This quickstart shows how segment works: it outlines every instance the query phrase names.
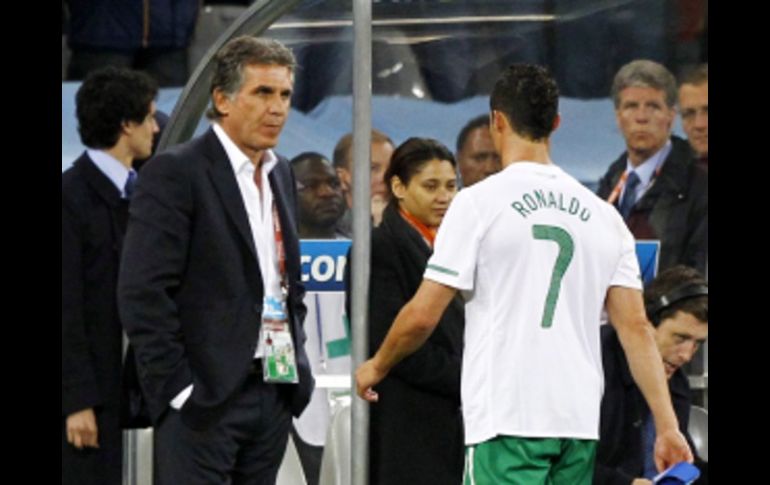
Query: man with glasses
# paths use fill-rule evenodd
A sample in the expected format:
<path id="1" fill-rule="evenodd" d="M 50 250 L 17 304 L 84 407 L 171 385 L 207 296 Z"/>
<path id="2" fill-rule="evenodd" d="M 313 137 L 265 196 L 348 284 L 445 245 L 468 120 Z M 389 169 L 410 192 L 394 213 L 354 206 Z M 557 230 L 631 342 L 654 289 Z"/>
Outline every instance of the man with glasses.
<path id="1" fill-rule="evenodd" d="M 689 69 L 680 79 L 678 98 L 683 130 L 687 135 L 696 163 L 707 171 L 708 167 L 708 63 Z"/>

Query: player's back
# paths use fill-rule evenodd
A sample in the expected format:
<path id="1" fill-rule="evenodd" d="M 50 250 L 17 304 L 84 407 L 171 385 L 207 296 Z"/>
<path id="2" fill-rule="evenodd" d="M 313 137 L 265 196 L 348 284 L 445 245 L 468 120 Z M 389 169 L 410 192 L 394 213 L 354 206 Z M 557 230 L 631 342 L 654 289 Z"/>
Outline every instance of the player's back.
<path id="1" fill-rule="evenodd" d="M 482 182 L 460 192 L 453 203 L 465 215 L 467 228 L 465 248 L 476 253 L 472 289 L 466 292 L 466 325 L 463 378 L 463 405 L 466 421 L 470 421 L 468 443 L 482 441 L 497 434 L 583 438 L 597 439 L 599 404 L 603 386 L 599 340 L 599 321 L 606 292 L 622 261 L 628 262 L 628 251 L 633 252 L 633 239 L 615 210 L 558 167 L 530 162 L 517 162 Z M 638 267 L 628 269 L 638 279 Z M 443 241 L 436 240 L 437 254 Z M 447 214 L 445 222 L 457 219 Z"/>

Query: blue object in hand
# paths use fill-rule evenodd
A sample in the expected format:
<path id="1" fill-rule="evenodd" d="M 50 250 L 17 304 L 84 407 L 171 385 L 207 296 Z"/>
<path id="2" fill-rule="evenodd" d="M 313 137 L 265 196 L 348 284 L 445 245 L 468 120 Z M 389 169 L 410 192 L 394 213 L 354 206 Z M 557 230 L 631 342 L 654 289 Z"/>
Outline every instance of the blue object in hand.
<path id="1" fill-rule="evenodd" d="M 700 472 L 697 467 L 687 462 L 681 462 L 672 466 L 652 479 L 655 485 L 685 485 L 690 484 L 700 476 Z"/>

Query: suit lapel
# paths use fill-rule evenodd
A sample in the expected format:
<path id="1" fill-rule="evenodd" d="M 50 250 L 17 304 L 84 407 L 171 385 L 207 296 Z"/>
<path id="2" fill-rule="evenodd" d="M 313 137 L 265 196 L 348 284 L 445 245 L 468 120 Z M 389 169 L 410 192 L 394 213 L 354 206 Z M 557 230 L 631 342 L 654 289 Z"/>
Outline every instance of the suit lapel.
<path id="1" fill-rule="evenodd" d="M 238 233 L 243 239 L 258 265 L 258 260 L 254 241 L 252 236 L 247 214 L 238 185 L 227 155 L 212 129 L 208 129 L 204 141 L 204 151 L 210 163 L 209 168 L 209 175 L 225 209 L 226 213 L 236 228 Z"/>
<path id="2" fill-rule="evenodd" d="M 87 184 L 109 205 L 112 207 L 119 205 L 121 193 L 108 177 L 100 170 L 87 154 L 83 154 L 75 163 L 75 165 L 81 167 Z"/>
<path id="3" fill-rule="evenodd" d="M 394 237 L 406 251 L 407 256 L 412 260 L 414 267 L 420 268 L 424 268 L 431 254 L 431 250 L 418 231 L 411 226 L 399 213 L 396 202 L 393 201 L 386 206 L 383 216 L 383 223 L 387 223 L 387 227 L 392 233 Z"/>
<path id="4" fill-rule="evenodd" d="M 646 210 L 651 210 L 657 202 L 660 195 L 666 192 L 672 193 L 676 192 L 679 199 L 686 197 L 687 185 L 680 182 L 687 179 L 688 167 L 686 163 L 682 163 L 682 160 L 688 160 L 689 152 L 689 147 L 676 137 L 671 137 L 672 145 L 671 150 L 661 166 L 659 175 L 653 179 L 653 182 L 649 188 L 635 204 L 634 209 L 639 211 Z M 617 175 L 617 180 L 624 170 L 623 168 Z M 618 203 L 616 200 L 616 208 Z"/>
<path id="5" fill-rule="evenodd" d="M 123 240 L 126 230 L 128 215 L 128 201 L 122 199 L 120 191 L 113 183 L 93 162 L 88 155 L 84 153 L 75 163 L 79 167 L 81 167 L 85 180 L 88 185 L 105 203 L 109 208 L 110 218 L 110 225 L 114 249 L 120 254 Z"/>
<path id="6" fill-rule="evenodd" d="M 382 225 L 390 232 L 397 244 L 398 247 L 403 249 L 406 257 L 409 259 L 413 268 L 418 268 L 417 280 L 421 282 L 424 269 L 432 254 L 432 250 L 424 240 L 417 230 L 412 227 L 400 214 L 395 201 L 391 201 L 386 207 L 383 216 Z M 449 304 L 457 312 L 463 314 L 464 310 L 464 306 L 462 298 L 458 292 Z"/>

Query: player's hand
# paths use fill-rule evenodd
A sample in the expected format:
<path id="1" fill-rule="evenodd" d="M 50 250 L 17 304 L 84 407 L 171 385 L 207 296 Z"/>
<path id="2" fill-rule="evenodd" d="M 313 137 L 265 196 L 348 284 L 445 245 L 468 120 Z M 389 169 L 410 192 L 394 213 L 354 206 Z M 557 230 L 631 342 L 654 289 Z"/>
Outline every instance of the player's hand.
<path id="1" fill-rule="evenodd" d="M 654 454 L 655 464 L 658 470 L 662 472 L 671 466 L 682 461 L 693 462 L 693 455 L 685 438 L 679 430 L 673 428 L 657 436 L 655 443 Z"/>
<path id="2" fill-rule="evenodd" d="M 378 402 L 378 394 L 372 388 L 385 377 L 385 373 L 378 370 L 372 359 L 365 361 L 355 372 L 356 382 L 357 395 L 368 402 Z"/>
<path id="3" fill-rule="evenodd" d="M 644 478 L 635 478 L 631 483 L 631 485 L 652 485 L 653 483 L 652 481 Z"/>

